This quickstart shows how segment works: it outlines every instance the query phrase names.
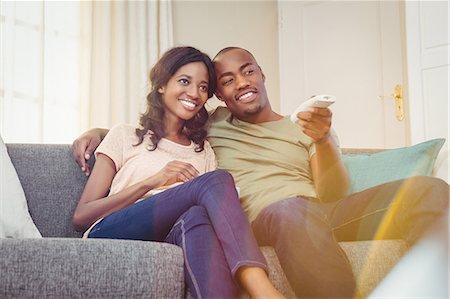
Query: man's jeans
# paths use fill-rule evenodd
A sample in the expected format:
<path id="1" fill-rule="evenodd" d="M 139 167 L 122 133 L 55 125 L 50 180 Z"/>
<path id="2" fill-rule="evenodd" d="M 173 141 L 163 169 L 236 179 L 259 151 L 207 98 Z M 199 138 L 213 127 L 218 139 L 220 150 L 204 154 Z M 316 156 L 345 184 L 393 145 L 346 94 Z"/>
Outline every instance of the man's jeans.
<path id="1" fill-rule="evenodd" d="M 163 241 L 179 245 L 184 250 L 186 279 L 193 296 L 197 298 L 206 298 L 235 297 L 239 289 L 233 279 L 235 272 L 242 266 L 256 266 L 267 270 L 266 262 L 257 244 L 248 221 L 241 207 L 232 177 L 227 171 L 217 170 L 205 174 L 179 186 L 169 189 L 109 215 L 96 225 L 89 234 L 89 238 L 103 238 Z"/>
<path id="2" fill-rule="evenodd" d="M 265 208 L 251 224 L 259 244 L 273 246 L 290 283 L 298 297 L 305 298 L 315 297 L 332 298 L 353 298 L 355 291 L 355 280 L 348 259 L 337 242 L 346 241 L 403 238 L 410 246 L 423 234 L 427 227 L 448 210 L 449 196 L 449 186 L 444 181 L 430 177 L 415 177 L 405 180 L 401 180 L 377 186 L 355 194 L 333 203 L 320 203 L 301 198 L 291 198 L 279 201 Z"/>

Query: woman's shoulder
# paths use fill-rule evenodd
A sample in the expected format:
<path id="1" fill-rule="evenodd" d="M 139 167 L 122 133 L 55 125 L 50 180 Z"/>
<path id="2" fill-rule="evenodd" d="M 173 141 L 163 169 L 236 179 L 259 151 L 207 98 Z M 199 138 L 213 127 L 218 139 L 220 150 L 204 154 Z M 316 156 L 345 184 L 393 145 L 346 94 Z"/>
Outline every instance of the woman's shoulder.
<path id="1" fill-rule="evenodd" d="M 110 131 L 123 132 L 135 132 L 136 129 L 140 127 L 139 126 L 127 123 L 119 123 L 114 125 L 113 125 Z"/>
<path id="2" fill-rule="evenodd" d="M 126 123 L 120 123 L 115 125 L 110 129 L 109 133 L 111 133 L 114 135 L 120 135 L 125 137 L 128 136 L 136 136 L 136 129 L 140 129 L 140 127 L 138 125 Z"/>
<path id="3" fill-rule="evenodd" d="M 125 123 L 120 123 L 115 125 L 110 129 L 110 130 L 105 138 L 105 139 L 114 140 L 117 142 L 121 142 L 125 145 L 130 143 L 135 144 L 138 142 L 138 138 L 135 130 L 139 128 L 139 126 L 131 124 Z"/>
<path id="4" fill-rule="evenodd" d="M 204 145 L 204 149 L 208 155 L 209 154 L 214 155 L 214 152 L 211 145 L 210 144 L 207 140 L 205 140 Z"/>

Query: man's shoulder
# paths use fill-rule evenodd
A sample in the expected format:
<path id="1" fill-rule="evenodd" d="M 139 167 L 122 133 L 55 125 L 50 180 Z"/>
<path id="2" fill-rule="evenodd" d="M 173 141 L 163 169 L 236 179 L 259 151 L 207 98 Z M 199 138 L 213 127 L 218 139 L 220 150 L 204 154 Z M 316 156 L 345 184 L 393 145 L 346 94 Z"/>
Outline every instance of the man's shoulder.
<path id="1" fill-rule="evenodd" d="M 212 122 L 217 122 L 228 118 L 231 114 L 231 113 L 227 107 L 219 106 L 211 113 L 210 118 Z"/>

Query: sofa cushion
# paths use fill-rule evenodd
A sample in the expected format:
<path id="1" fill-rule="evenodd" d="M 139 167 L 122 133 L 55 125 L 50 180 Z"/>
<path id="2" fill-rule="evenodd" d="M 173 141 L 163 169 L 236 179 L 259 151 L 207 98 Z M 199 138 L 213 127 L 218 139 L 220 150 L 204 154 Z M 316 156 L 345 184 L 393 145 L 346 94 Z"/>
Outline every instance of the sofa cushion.
<path id="1" fill-rule="evenodd" d="M 402 240 L 372 240 L 370 241 L 339 242 L 339 244 L 346 254 L 348 258 L 355 276 L 359 292 L 362 298 L 366 298 L 372 291 L 383 279 L 395 265 L 407 249 L 406 243 Z"/>
<path id="2" fill-rule="evenodd" d="M 400 257 L 407 251 L 406 243 L 402 240 L 376 240 L 374 241 L 363 241 L 339 242 L 339 244 L 348 257 L 351 266 L 357 282 L 358 289 L 363 298 L 366 298 L 371 292 L 383 279 L 395 265 Z M 260 247 L 260 248 L 267 262 L 269 269 L 269 277 L 275 287 L 287 298 L 296 298 L 295 294 L 287 279 L 283 271 L 273 248 L 268 246 Z M 242 293 L 240 299 L 246 299 L 250 298 L 246 294 Z M 193 297 L 189 296 L 186 298 L 190 299 Z"/>
<path id="3" fill-rule="evenodd" d="M 294 298 L 295 294 L 287 279 L 287 278 L 282 268 L 275 251 L 273 247 L 265 246 L 260 248 L 266 260 L 269 270 L 269 278 L 276 289 L 280 291 L 286 298 Z"/>
<path id="4" fill-rule="evenodd" d="M 40 238 L 41 234 L 36 227 L 29 213 L 24 191 L 18 177 L 15 169 L 12 163 L 3 140 L 0 135 L 0 210 L 0 238 Z"/>
<path id="5" fill-rule="evenodd" d="M 0 239 L 0 298 L 152 298 L 183 298 L 185 291 L 183 269 L 183 254 L 181 248 L 171 244 L 152 242 L 123 240 L 91 239 L 87 240 L 71 238 L 44 238 L 42 239 Z"/>
<path id="6" fill-rule="evenodd" d="M 343 155 L 344 164 L 349 172 L 351 183 L 351 193 L 358 192 L 380 184 L 417 175 L 430 176 L 432 173 L 436 158 L 446 139 L 434 139 L 408 147 L 386 150 L 372 154 L 349 154 Z"/>
<path id="7" fill-rule="evenodd" d="M 280 292 L 287 298 L 296 298 L 295 294 L 292 288 L 289 283 L 285 274 L 282 269 L 274 248 L 269 246 L 264 246 L 260 248 L 265 258 L 268 266 L 268 274 L 269 278 L 276 289 Z M 250 297 L 243 290 L 238 299 L 249 299 Z M 194 299 L 190 292 L 187 292 L 186 299 Z"/>
<path id="8" fill-rule="evenodd" d="M 87 179 L 73 159 L 71 155 L 71 149 L 70 145 L 42 144 L 8 144 L 7 148 L 24 190 L 28 203 L 29 210 L 32 217 L 41 234 L 45 237 L 79 237 L 82 235 L 74 230 L 71 221 L 75 209 Z M 91 166 L 93 161 L 89 161 Z"/>

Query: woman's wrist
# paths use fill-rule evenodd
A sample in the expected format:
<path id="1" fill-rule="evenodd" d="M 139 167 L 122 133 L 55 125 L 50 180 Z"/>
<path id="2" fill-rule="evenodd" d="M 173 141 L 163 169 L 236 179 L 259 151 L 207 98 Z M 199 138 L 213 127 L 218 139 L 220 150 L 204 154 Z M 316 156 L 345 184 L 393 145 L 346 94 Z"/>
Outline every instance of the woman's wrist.
<path id="1" fill-rule="evenodd" d="M 144 187 L 147 191 L 158 188 L 159 187 L 162 185 L 160 181 L 161 180 L 158 180 L 156 176 L 152 176 L 143 181 L 143 185 Z"/>

